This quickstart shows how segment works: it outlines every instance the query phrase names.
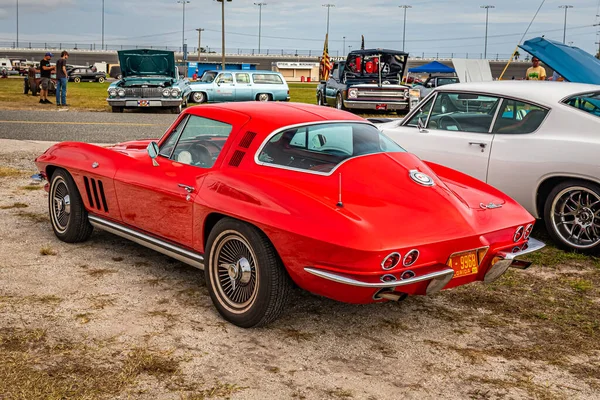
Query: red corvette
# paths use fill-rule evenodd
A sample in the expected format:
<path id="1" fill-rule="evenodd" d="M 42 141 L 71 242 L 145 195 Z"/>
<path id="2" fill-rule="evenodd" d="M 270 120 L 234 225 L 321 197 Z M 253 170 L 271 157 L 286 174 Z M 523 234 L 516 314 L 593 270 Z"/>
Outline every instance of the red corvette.
<path id="1" fill-rule="evenodd" d="M 58 143 L 36 159 L 41 178 L 48 179 L 50 217 L 56 237 L 68 243 L 87 240 L 96 226 L 205 270 L 206 281 L 213 303 L 224 318 L 243 328 L 267 324 L 280 314 L 294 282 L 305 290 L 343 302 L 364 303 L 402 299 L 408 295 L 424 295 L 476 281 L 493 282 L 511 266 L 526 268 L 530 263 L 516 260 L 517 256 L 540 249 L 544 245 L 530 237 L 535 219 L 513 200 L 488 185 L 453 170 L 419 160 L 379 132 L 377 128 L 364 119 L 342 111 L 303 104 L 247 102 L 193 107 L 186 110 L 158 142 L 149 140 L 126 142 L 108 148 L 73 142 Z"/>

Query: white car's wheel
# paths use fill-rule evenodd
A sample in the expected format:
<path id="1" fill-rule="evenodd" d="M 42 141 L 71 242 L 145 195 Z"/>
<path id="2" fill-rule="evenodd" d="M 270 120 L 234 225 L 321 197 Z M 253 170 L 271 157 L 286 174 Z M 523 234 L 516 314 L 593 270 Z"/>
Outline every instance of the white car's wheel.
<path id="1" fill-rule="evenodd" d="M 50 179 L 49 200 L 49 213 L 52 226 L 55 234 L 60 240 L 70 243 L 82 242 L 88 239 L 92 233 L 93 228 L 88 219 L 88 215 L 76 185 L 71 176 L 66 170 L 61 169 L 57 169 L 52 175 Z"/>
<path id="2" fill-rule="evenodd" d="M 206 95 L 202 92 L 194 92 L 192 95 L 192 100 L 196 103 L 204 103 L 206 100 Z"/>
<path id="3" fill-rule="evenodd" d="M 271 242 L 260 230 L 244 222 L 228 218 L 224 218 L 217 223 L 210 233 L 207 245 L 205 275 L 208 288 L 212 301 L 223 318 L 238 326 L 246 328 L 264 325 L 276 319 L 281 313 L 291 292 L 291 281 Z"/>
<path id="4" fill-rule="evenodd" d="M 267 102 L 271 100 L 270 94 L 262 93 L 257 96 L 257 100 L 263 102 Z"/>
<path id="5" fill-rule="evenodd" d="M 593 183 L 572 180 L 563 182 L 556 186 L 547 197 L 544 209 L 544 217 L 548 232 L 560 247 L 587 253 L 596 252 L 600 247 L 600 187 Z"/>

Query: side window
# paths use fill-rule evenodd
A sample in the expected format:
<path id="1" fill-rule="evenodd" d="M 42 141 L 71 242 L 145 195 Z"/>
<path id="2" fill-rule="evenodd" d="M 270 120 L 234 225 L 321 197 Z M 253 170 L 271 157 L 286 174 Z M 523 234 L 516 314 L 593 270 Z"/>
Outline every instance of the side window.
<path id="1" fill-rule="evenodd" d="M 184 118 L 171 132 L 168 138 L 161 144 L 160 148 L 159 155 L 165 157 L 170 158 L 174 148 L 184 127 L 188 120 L 188 118 Z"/>
<path id="2" fill-rule="evenodd" d="M 502 103 L 500 111 L 493 129 L 493 133 L 514 134 L 524 134 L 531 133 L 538 129 L 549 111 L 543 108 L 527 103 L 510 99 L 505 99 Z"/>
<path id="3" fill-rule="evenodd" d="M 600 92 L 591 93 L 583 94 L 572 97 L 565 101 L 565 104 L 583 111 L 595 116 L 600 117 Z"/>
<path id="4" fill-rule="evenodd" d="M 219 75 L 217 82 L 220 83 L 233 83 L 233 77 L 231 73 L 223 73 Z"/>
<path id="5" fill-rule="evenodd" d="M 496 97 L 486 96 L 468 93 L 454 93 L 440 92 L 436 98 L 431 114 L 427 128 L 432 129 L 451 131 L 457 131 L 479 133 L 488 133 L 495 115 L 500 99 Z"/>
<path id="6" fill-rule="evenodd" d="M 279 75 L 275 74 L 254 74 L 253 77 L 254 82 L 258 84 L 283 84 L 283 80 L 282 79 Z"/>
<path id="7" fill-rule="evenodd" d="M 249 75 L 245 73 L 238 73 L 234 75 L 237 82 L 238 83 L 249 84 L 250 82 Z"/>
<path id="8" fill-rule="evenodd" d="M 414 126 L 414 127 L 418 126 L 418 122 L 419 118 L 421 118 L 424 125 L 426 122 L 432 107 L 435 97 L 432 97 L 427 103 L 420 107 L 420 109 L 411 119 L 406 125 L 409 126 Z"/>

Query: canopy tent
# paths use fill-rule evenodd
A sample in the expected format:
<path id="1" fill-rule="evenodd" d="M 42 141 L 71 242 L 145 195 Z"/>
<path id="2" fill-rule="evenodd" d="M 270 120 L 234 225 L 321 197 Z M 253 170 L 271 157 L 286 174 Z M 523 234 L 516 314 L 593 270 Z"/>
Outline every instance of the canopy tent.
<path id="1" fill-rule="evenodd" d="M 433 62 L 423 65 L 419 67 L 410 68 L 409 71 L 411 73 L 456 73 L 455 69 L 447 66 L 437 61 L 433 61 Z"/>
<path id="2" fill-rule="evenodd" d="M 538 58 L 551 68 L 564 77 L 567 81 L 574 82 L 594 84 L 600 84 L 600 61 L 590 54 L 576 47 L 568 46 L 558 42 L 539 37 L 527 41 L 519 47 Z"/>

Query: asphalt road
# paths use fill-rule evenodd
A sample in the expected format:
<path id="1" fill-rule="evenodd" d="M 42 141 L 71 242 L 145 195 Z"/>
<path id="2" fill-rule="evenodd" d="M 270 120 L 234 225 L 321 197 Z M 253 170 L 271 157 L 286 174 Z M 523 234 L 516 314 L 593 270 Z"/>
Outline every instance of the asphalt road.
<path id="1" fill-rule="evenodd" d="M 113 143 L 137 139 L 160 138 L 178 116 L 173 114 L 142 112 L 137 111 L 121 113 L 60 111 L 14 110 L 0 110 L 0 138 L 7 139 L 52 141 L 80 141 L 92 143 Z"/>

